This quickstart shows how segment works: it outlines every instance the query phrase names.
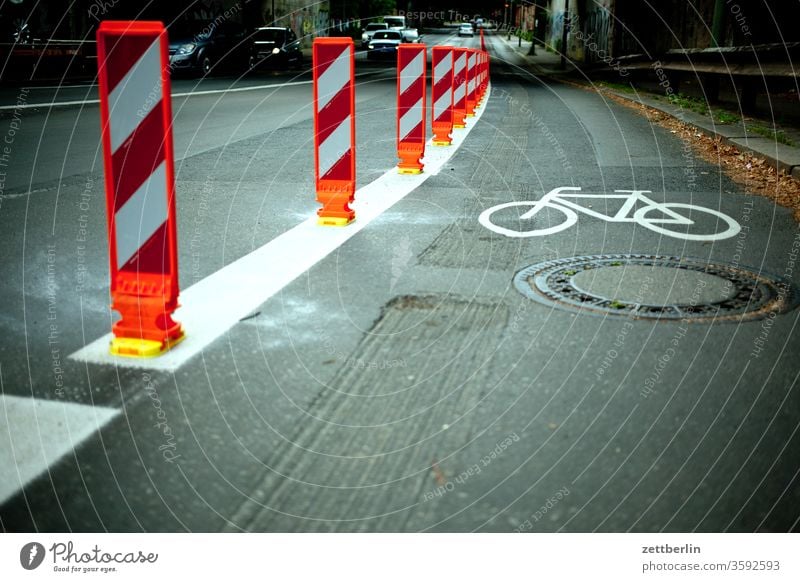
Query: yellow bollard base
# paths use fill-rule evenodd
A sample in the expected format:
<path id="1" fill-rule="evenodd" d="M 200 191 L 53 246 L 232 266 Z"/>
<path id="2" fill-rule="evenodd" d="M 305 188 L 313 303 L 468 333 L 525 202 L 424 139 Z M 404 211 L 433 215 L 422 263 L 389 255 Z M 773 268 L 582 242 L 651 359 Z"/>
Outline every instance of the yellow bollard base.
<path id="1" fill-rule="evenodd" d="M 318 216 L 317 225 L 322 226 L 336 226 L 341 227 L 346 226 L 355 220 L 354 218 L 352 219 L 341 217 L 330 217 Z"/>
<path id="2" fill-rule="evenodd" d="M 180 337 L 163 344 L 159 341 L 136 338 L 114 337 L 110 343 L 110 354 L 118 356 L 136 358 L 153 358 L 165 353 L 182 341 L 186 336 L 183 332 Z"/>
<path id="3" fill-rule="evenodd" d="M 473 117 L 476 115 L 473 113 L 468 113 L 467 112 L 466 117 Z"/>
<path id="4" fill-rule="evenodd" d="M 453 128 L 454 127 L 456 129 L 462 129 L 466 128 L 466 124 L 454 124 Z"/>
<path id="5" fill-rule="evenodd" d="M 452 142 L 450 141 L 438 141 L 434 140 L 432 143 L 436 146 L 448 146 L 452 145 Z"/>
<path id="6" fill-rule="evenodd" d="M 398 173 L 404 175 L 412 175 L 421 174 L 424 170 L 420 168 L 408 168 L 398 167 Z"/>

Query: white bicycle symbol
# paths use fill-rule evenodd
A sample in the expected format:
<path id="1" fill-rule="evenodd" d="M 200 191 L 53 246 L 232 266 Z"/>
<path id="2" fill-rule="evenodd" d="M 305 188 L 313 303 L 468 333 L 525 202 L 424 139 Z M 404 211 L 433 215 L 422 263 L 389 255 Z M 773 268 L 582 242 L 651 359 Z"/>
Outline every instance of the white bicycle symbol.
<path id="1" fill-rule="evenodd" d="M 578 212 L 610 222 L 619 222 L 636 223 L 657 233 L 686 240 L 699 241 L 721 240 L 735 236 L 742 230 L 739 224 L 732 218 L 716 210 L 690 204 L 669 202 L 659 203 L 645 196 L 650 190 L 615 190 L 615 194 L 580 194 L 564 192 L 579 192 L 581 187 L 560 187 L 551 191 L 538 201 L 523 201 L 503 203 L 487 209 L 480 214 L 479 221 L 486 228 L 509 237 L 523 237 L 544 236 L 556 233 L 573 226 L 578 220 Z M 496 212 L 516 206 L 531 206 L 530 210 L 519 216 L 520 221 L 533 219 L 544 207 L 558 210 L 564 214 L 565 220 L 559 224 L 545 228 L 521 231 L 505 228 L 493 222 L 492 217 Z M 699 213 L 705 213 L 721 220 L 727 225 L 727 229 L 719 233 L 707 234 L 694 234 L 669 230 L 665 225 L 678 226 L 691 226 L 696 222 L 675 211 L 676 209 Z M 624 201 L 621 208 L 612 216 L 594 211 L 571 200 L 577 198 L 595 200 L 620 199 Z M 652 212 L 660 213 L 659 217 L 647 217 Z M 644 205 L 636 209 L 637 202 Z"/>

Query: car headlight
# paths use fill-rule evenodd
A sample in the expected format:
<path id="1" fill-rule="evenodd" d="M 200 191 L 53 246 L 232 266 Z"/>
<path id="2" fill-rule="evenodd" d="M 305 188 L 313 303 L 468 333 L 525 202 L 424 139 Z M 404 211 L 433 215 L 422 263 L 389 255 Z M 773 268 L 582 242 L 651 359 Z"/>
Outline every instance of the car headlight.
<path id="1" fill-rule="evenodd" d="M 177 54 L 191 54 L 196 48 L 196 44 L 192 43 L 187 43 L 189 44 L 184 44 L 179 46 L 177 50 Z"/>
<path id="2" fill-rule="evenodd" d="M 368 46 L 369 49 L 374 49 L 374 45 L 370 43 Z"/>
<path id="3" fill-rule="evenodd" d="M 365 42 L 369 41 L 369 37 L 368 34 L 364 33 L 362 35 L 362 41 Z"/>
<path id="4" fill-rule="evenodd" d="M 275 47 L 272 51 L 272 54 L 276 55 L 280 53 L 281 52 L 279 48 Z"/>

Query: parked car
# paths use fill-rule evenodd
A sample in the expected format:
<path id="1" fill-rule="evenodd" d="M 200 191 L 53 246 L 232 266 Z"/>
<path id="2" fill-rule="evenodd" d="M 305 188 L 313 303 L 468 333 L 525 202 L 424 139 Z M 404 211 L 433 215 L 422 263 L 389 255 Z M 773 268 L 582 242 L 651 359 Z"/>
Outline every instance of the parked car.
<path id="1" fill-rule="evenodd" d="M 367 48 L 375 32 L 388 29 L 388 24 L 384 22 L 380 23 L 370 23 L 363 29 L 361 38 L 362 42 L 361 46 L 362 50 Z"/>
<path id="2" fill-rule="evenodd" d="M 260 27 L 252 35 L 252 47 L 249 59 L 249 66 L 251 70 L 262 68 L 285 68 L 302 66 L 303 55 L 296 35 L 290 28 L 274 27 Z"/>
<path id="3" fill-rule="evenodd" d="M 184 73 L 203 76 L 208 75 L 213 69 L 224 68 L 243 70 L 247 67 L 252 45 L 246 39 L 245 29 L 239 24 L 228 21 L 223 22 L 195 20 L 179 20 L 168 27 L 170 68 L 173 73 Z"/>
<path id="4" fill-rule="evenodd" d="M 400 30 L 385 30 L 376 32 L 368 46 L 367 58 L 371 59 L 388 58 L 396 57 L 398 46 L 403 40 Z"/>
<path id="5" fill-rule="evenodd" d="M 420 36 L 416 28 L 407 28 L 400 31 L 403 39 L 403 42 L 408 43 L 420 43 Z"/>
<path id="6" fill-rule="evenodd" d="M 458 33 L 458 37 L 465 36 L 473 37 L 474 33 L 472 25 L 469 23 L 463 23 L 459 26 Z"/>

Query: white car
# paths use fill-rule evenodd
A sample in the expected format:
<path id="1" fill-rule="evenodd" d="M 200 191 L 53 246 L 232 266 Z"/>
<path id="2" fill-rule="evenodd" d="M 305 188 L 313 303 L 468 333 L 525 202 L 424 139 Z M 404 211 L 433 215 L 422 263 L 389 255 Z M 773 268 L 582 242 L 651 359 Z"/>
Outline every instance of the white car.
<path id="1" fill-rule="evenodd" d="M 368 46 L 368 51 L 367 55 L 368 59 L 391 58 L 396 58 L 398 47 L 403 41 L 400 30 L 389 30 L 377 31 L 373 36 Z"/>
<path id="2" fill-rule="evenodd" d="M 471 23 L 464 23 L 459 26 L 458 33 L 458 37 L 464 36 L 474 37 L 474 32 Z"/>
<path id="3" fill-rule="evenodd" d="M 384 23 L 369 23 L 363 30 L 361 39 L 362 41 L 362 49 L 367 48 L 375 32 L 388 29 L 388 24 Z"/>

